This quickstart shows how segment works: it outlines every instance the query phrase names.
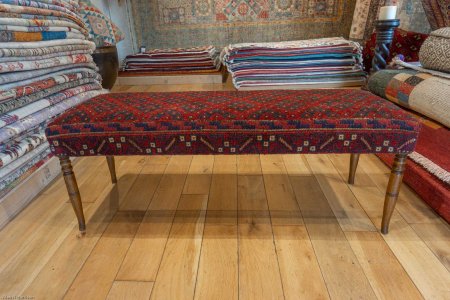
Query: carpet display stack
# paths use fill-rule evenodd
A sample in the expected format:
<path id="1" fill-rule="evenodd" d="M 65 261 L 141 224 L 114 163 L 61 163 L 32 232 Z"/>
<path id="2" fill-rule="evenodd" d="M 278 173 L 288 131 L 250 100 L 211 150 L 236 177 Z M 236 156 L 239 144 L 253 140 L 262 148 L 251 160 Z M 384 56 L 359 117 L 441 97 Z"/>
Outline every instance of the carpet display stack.
<path id="1" fill-rule="evenodd" d="M 322 38 L 324 39 L 270 43 L 234 44 L 225 48 L 222 53 L 222 59 L 232 76 L 234 85 L 238 90 L 255 89 L 293 89 L 361 86 L 365 83 L 366 75 L 362 67 L 362 49 L 358 43 L 339 38 Z"/>
<path id="2" fill-rule="evenodd" d="M 161 49 L 152 50 L 142 53 L 127 56 L 123 64 L 123 70 L 127 72 L 167 73 L 212 72 L 219 70 L 221 64 L 219 54 L 215 47 L 211 46 L 205 47 L 188 48 L 166 49 Z"/>
<path id="3" fill-rule="evenodd" d="M 0 198 L 48 161 L 51 156 L 49 147 L 44 134 L 44 128 L 51 119 L 70 108 L 97 95 L 105 92 L 101 87 L 101 80 L 91 56 L 96 45 L 87 40 L 89 34 L 85 25 L 77 13 L 78 1 L 72 0 L 44 0 L 34 1 L 0 0 Z"/>

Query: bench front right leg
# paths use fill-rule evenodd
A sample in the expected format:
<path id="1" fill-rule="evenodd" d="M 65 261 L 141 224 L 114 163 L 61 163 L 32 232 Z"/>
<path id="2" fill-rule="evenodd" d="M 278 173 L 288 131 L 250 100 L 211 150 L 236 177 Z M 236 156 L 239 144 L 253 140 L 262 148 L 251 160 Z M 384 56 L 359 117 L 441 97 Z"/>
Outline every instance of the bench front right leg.
<path id="1" fill-rule="evenodd" d="M 71 202 L 77 218 L 78 220 L 80 235 L 84 235 L 86 231 L 86 227 L 81 198 L 78 187 L 74 172 L 71 163 L 69 156 L 64 156 L 59 158 L 60 160 L 60 164 L 66 186 L 69 196 Z"/>
<path id="2" fill-rule="evenodd" d="M 399 195 L 399 192 L 403 177 L 407 158 L 407 154 L 396 154 L 392 168 L 385 197 L 384 207 L 382 220 L 381 231 L 384 235 L 388 233 L 390 220 L 394 211 L 395 206 Z"/>
<path id="3" fill-rule="evenodd" d="M 112 183 L 115 184 L 117 183 L 117 178 L 115 168 L 115 160 L 114 156 L 106 156 L 106 158 L 107 162 L 111 177 Z"/>
<path id="4" fill-rule="evenodd" d="M 359 160 L 360 154 L 351 154 L 350 163 L 349 175 L 348 179 L 348 183 L 353 185 L 355 181 L 355 177 L 358 164 Z"/>

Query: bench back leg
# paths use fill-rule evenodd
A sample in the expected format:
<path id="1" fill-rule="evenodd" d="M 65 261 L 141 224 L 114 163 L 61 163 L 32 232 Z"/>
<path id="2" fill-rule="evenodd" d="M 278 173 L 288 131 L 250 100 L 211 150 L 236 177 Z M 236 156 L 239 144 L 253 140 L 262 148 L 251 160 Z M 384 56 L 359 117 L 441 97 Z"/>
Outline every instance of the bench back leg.
<path id="1" fill-rule="evenodd" d="M 354 184 L 356 172 L 359 160 L 360 154 L 351 154 L 350 163 L 349 175 L 348 179 L 348 183 L 350 184 Z"/>
<path id="2" fill-rule="evenodd" d="M 85 220 L 83 210 L 81 199 L 76 179 L 73 170 L 71 163 L 70 158 L 66 156 L 60 158 L 60 164 L 66 186 L 69 196 L 71 202 L 77 218 L 78 220 L 79 228 L 81 235 L 85 234 L 86 230 Z"/>
<path id="3" fill-rule="evenodd" d="M 392 167 L 389 181 L 386 193 L 384 205 L 383 215 L 381 228 L 381 232 L 384 234 L 388 233 L 390 219 L 391 219 L 399 194 L 399 190 L 401 185 L 406 164 L 407 154 L 396 154 L 394 162 Z"/>
<path id="4" fill-rule="evenodd" d="M 117 180 L 115 168 L 115 161 L 114 156 L 106 156 L 107 161 L 111 177 L 112 182 L 113 184 L 117 183 Z"/>

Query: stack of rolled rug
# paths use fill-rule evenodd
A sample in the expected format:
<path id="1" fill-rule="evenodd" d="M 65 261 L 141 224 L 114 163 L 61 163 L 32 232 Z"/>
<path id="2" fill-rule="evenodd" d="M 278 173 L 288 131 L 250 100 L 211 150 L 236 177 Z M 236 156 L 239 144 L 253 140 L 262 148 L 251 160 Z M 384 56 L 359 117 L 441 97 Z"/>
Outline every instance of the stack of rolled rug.
<path id="1" fill-rule="evenodd" d="M 0 0 L 0 198 L 46 162 L 51 156 L 44 132 L 47 123 L 57 115 L 78 104 L 106 91 L 102 90 L 100 77 L 97 72 L 97 68 L 92 59 L 91 54 L 95 48 L 95 44 L 87 40 L 89 35 L 86 26 L 78 15 L 78 0 L 38 0 L 34 1 L 12 0 Z"/>
<path id="2" fill-rule="evenodd" d="M 188 48 L 166 49 L 158 49 L 152 50 L 142 53 L 127 56 L 123 64 L 123 70 L 129 72 L 179 73 L 217 71 L 221 65 L 219 52 L 212 46 L 207 46 L 205 47 Z"/>
<path id="3" fill-rule="evenodd" d="M 236 88 L 241 90 L 250 89 L 279 89 L 326 88 L 360 86 L 366 82 L 366 74 L 363 70 L 362 61 L 362 49 L 358 43 L 339 38 L 324 38 L 310 40 L 270 43 L 235 44 L 225 48 L 222 53 L 222 59 L 233 79 L 233 83 Z"/>

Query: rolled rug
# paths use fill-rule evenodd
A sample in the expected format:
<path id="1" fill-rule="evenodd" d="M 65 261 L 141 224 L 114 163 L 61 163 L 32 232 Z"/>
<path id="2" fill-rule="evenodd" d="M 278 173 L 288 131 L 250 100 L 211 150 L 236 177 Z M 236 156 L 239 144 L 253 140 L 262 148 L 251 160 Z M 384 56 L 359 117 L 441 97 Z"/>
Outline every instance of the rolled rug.
<path id="1" fill-rule="evenodd" d="M 102 86 L 100 81 L 94 78 L 85 78 L 57 85 L 52 88 L 46 89 L 31 95 L 12 100 L 7 101 L 0 103 L 0 110 L 3 115 L 0 115 L 0 127 L 3 127 L 21 119 L 43 108 L 57 103 L 76 94 L 88 91 L 101 89 Z"/>
<path id="2" fill-rule="evenodd" d="M 39 56 L 39 59 L 48 59 L 56 57 L 72 55 L 81 54 L 91 54 L 91 50 L 74 50 L 70 51 L 56 53 L 53 53 Z M 36 56 L 29 56 L 25 57 L 0 57 L 0 63 L 9 62 L 28 61 L 32 61 L 36 60 Z"/>
<path id="3" fill-rule="evenodd" d="M 90 41 L 82 39 L 63 39 L 61 40 L 39 41 L 23 43 L 25 42 L 8 42 L 0 43 L 0 49 L 29 49 L 44 48 L 56 46 L 75 45 L 89 45 L 94 48 L 91 50 L 95 50 L 95 44 Z"/>
<path id="4" fill-rule="evenodd" d="M 86 53 L 92 53 L 95 47 L 91 47 L 90 45 L 80 44 L 74 44 L 70 45 L 66 45 L 46 47 L 41 47 L 30 49 L 8 49 L 6 48 L 0 49 L 0 58 L 6 59 L 10 57 L 19 59 L 22 58 L 38 57 L 45 58 L 44 55 L 52 55 L 50 54 L 56 55 L 60 53 L 75 51 L 86 51 Z"/>
<path id="5" fill-rule="evenodd" d="M 33 27 L 37 27 L 44 28 L 53 27 L 57 28 L 62 27 L 62 28 L 67 27 L 75 29 L 81 32 L 86 35 L 88 32 L 86 28 L 80 26 L 75 23 L 70 21 L 60 20 L 49 20 L 45 19 L 41 20 L 37 19 L 10 18 L 0 17 L 0 25 L 16 26 Z"/>
<path id="6" fill-rule="evenodd" d="M 13 162 L 6 166 L 0 169 L 0 196 L 5 194 L 5 190 L 9 185 L 15 181 L 25 173 L 36 164 L 45 159 L 49 157 L 50 153 L 50 148 L 48 143 L 43 143 L 33 150 L 27 153 Z"/>
<path id="7" fill-rule="evenodd" d="M 98 95 L 109 92 L 106 90 L 96 90 L 92 91 L 84 92 L 69 98 L 58 103 L 45 109 L 39 111 L 29 116 L 10 125 L 0 128 L 0 143 L 4 143 L 10 140 L 15 136 L 19 135 L 24 132 L 33 128 L 42 123 L 50 120 L 50 119 L 72 107 L 90 99 Z"/>
<path id="8" fill-rule="evenodd" d="M 56 5 L 47 3 L 41 1 L 23 0 L 0 0 L 0 4 L 13 5 L 19 6 L 22 7 L 28 7 L 58 11 L 71 15 L 75 18 L 79 16 L 72 10 L 60 5 Z"/>
<path id="9" fill-rule="evenodd" d="M 40 2 L 46 4 L 50 4 L 60 6 L 72 11 L 76 11 L 77 7 L 78 9 L 79 7 L 78 1 L 68 0 L 70 1 L 56 0 L 35 0 L 35 2 Z"/>
<path id="10" fill-rule="evenodd" d="M 9 100 L 14 100 L 21 97 L 33 94 L 42 90 L 51 88 L 60 84 L 66 83 L 84 78 L 93 78 L 100 79 L 97 73 L 93 71 L 88 72 L 69 72 L 65 74 L 61 75 L 51 75 L 44 79 L 35 81 L 32 83 L 24 85 L 11 89 L 3 91 L 0 91 L 0 103 Z"/>
<path id="11" fill-rule="evenodd" d="M 24 71 L 40 69 L 43 69 L 56 66 L 76 64 L 79 63 L 86 63 L 93 62 L 92 56 L 85 54 L 80 54 L 76 55 L 70 55 L 48 59 L 39 60 L 33 61 L 17 62 L 5 63 L 0 63 L 0 74 L 3 73 Z"/>
<path id="12" fill-rule="evenodd" d="M 74 32 L 58 31 L 53 32 L 49 31 L 35 32 L 25 32 L 4 30 L 0 30 L 0 42 L 4 43 L 5 42 L 27 42 L 46 41 L 50 40 L 71 39 L 82 39 L 86 37 L 83 34 Z"/>
<path id="13" fill-rule="evenodd" d="M 0 151 L 0 168 L 4 167 L 23 156 L 27 153 L 34 150 L 40 145 L 48 141 L 45 135 L 44 130 L 40 130 L 40 132 L 33 134 L 28 135 L 20 140 L 19 141 L 15 141 L 9 145 L 6 149 Z"/>
<path id="14" fill-rule="evenodd" d="M 50 9 L 39 8 L 26 6 L 13 5 L 0 3 L 0 12 L 20 14 L 35 15 L 54 17 L 58 17 L 64 19 L 69 20 L 74 22 L 80 26 L 85 26 L 84 22 L 79 16 L 72 12 L 68 13 L 67 12 Z"/>
<path id="15" fill-rule="evenodd" d="M 420 62 L 424 68 L 434 70 L 450 73 L 450 27 L 445 27 L 432 32 L 422 45 L 419 54 L 419 58 Z"/>
<path id="16" fill-rule="evenodd" d="M 15 72 L 2 74 L 0 77 L 0 91 L 4 91 L 10 89 L 39 80 L 46 78 L 51 75 L 59 75 L 68 73 L 73 72 L 85 70 L 92 70 L 97 71 L 97 66 L 92 62 L 88 63 L 82 63 L 69 65 L 65 65 L 47 68 L 35 70 L 31 70 L 26 72 Z"/>

